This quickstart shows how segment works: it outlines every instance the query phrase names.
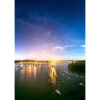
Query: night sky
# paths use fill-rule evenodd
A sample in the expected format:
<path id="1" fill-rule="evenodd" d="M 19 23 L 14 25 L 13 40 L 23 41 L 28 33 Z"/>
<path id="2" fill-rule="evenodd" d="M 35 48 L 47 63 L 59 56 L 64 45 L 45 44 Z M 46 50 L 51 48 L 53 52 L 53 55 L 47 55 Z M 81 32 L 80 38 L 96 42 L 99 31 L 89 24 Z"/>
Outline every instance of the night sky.
<path id="1" fill-rule="evenodd" d="M 51 58 L 60 59 L 85 59 L 85 0 L 15 0 L 15 59 L 53 59 Z"/>

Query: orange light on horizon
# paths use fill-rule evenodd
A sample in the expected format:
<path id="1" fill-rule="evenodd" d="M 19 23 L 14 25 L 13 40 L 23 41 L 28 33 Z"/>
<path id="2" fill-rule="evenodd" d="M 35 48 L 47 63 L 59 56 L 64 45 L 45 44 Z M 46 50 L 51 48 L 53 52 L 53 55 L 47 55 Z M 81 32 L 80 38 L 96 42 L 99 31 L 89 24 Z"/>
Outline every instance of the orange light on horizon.
<path id="1" fill-rule="evenodd" d="M 15 58 L 17 60 L 25 60 L 29 59 L 30 61 L 30 59 L 35 60 L 53 60 L 61 58 L 55 53 L 50 51 L 44 50 L 40 50 L 38 51 L 37 49 L 37 51 L 33 53 L 34 52 L 27 53 L 29 54 L 20 55 L 16 55 Z"/>

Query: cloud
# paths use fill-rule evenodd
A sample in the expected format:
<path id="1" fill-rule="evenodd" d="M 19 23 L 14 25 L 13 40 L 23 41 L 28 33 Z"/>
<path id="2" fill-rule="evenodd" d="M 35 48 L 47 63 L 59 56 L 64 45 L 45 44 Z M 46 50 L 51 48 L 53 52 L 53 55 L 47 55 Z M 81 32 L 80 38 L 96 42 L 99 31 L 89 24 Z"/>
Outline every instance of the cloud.
<path id="1" fill-rule="evenodd" d="M 72 56 L 68 57 L 68 59 L 73 60 L 85 60 L 85 56 Z"/>
<path id="2" fill-rule="evenodd" d="M 61 46 L 55 46 L 55 48 L 54 46 L 52 50 L 64 50 L 65 47 Z"/>
<path id="3" fill-rule="evenodd" d="M 85 45 L 80 45 L 80 47 L 84 47 L 83 48 L 87 46 Z"/>
<path id="4" fill-rule="evenodd" d="M 64 46 L 56 46 L 52 48 L 53 51 L 58 50 L 63 50 L 67 48 L 73 47 L 75 45 L 66 45 Z"/>

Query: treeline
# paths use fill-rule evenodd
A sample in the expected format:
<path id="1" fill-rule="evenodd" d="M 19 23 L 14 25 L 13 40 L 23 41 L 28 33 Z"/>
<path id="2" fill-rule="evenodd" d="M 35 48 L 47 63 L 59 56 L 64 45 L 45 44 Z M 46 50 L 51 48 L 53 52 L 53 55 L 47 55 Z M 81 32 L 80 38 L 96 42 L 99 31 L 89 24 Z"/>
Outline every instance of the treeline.
<path id="1" fill-rule="evenodd" d="M 46 62 L 50 62 L 46 60 L 41 61 L 43 60 L 15 60 L 15 63 L 28 63 L 39 62 L 43 63 Z"/>
<path id="2" fill-rule="evenodd" d="M 69 64 L 68 69 L 72 71 L 81 73 L 85 73 L 85 61 L 77 61 L 77 62 Z"/>

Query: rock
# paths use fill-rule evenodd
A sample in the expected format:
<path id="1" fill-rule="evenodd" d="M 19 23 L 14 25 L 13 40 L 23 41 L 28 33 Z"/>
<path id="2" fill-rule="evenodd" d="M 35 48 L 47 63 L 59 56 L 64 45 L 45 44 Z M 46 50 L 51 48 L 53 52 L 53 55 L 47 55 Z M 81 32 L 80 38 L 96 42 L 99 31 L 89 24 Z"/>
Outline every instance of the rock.
<path id="1" fill-rule="evenodd" d="M 83 83 L 79 83 L 79 85 L 83 86 L 84 84 Z"/>
<path id="2" fill-rule="evenodd" d="M 61 95 L 61 92 L 58 90 L 54 91 L 59 95 Z"/>

